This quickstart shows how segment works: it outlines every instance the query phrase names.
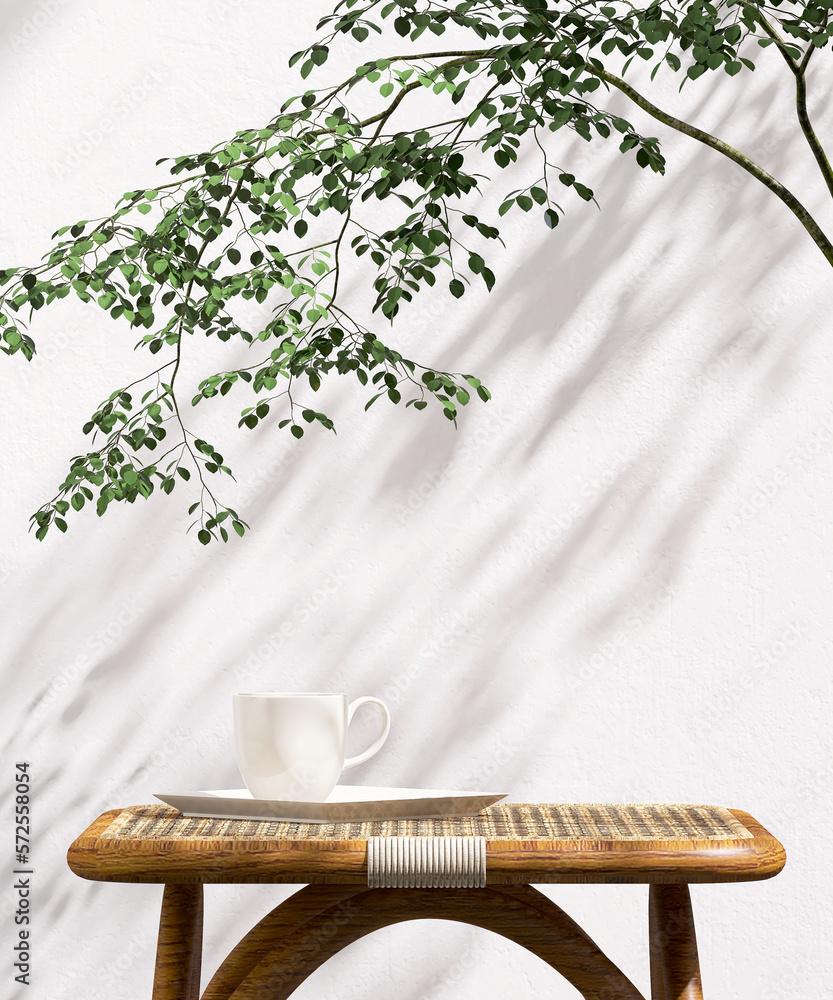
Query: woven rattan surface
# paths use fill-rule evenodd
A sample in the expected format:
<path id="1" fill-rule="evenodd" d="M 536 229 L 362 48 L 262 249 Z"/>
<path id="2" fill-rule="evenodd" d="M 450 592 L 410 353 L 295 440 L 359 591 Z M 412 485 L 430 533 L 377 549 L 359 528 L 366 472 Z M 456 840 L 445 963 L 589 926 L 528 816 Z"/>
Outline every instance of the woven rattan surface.
<path id="1" fill-rule="evenodd" d="M 322 841 L 360 840 L 375 836 L 481 836 L 494 841 L 708 841 L 752 838 L 752 834 L 726 808 L 700 805 L 522 804 L 497 804 L 472 817 L 320 824 L 199 818 L 189 818 L 167 805 L 140 805 L 124 809 L 101 835 L 102 839 L 152 840 L 239 840 Z"/>

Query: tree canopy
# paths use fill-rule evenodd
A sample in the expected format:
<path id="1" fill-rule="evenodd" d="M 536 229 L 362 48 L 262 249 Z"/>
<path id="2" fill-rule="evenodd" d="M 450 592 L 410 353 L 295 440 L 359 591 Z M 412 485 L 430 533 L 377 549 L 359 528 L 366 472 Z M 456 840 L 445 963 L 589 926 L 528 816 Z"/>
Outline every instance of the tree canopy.
<path id="1" fill-rule="evenodd" d="M 538 213 L 542 226 L 556 229 L 567 197 L 595 202 L 594 192 L 557 156 L 559 133 L 571 132 L 589 143 L 612 143 L 644 169 L 665 173 L 661 142 L 603 104 L 613 88 L 655 119 L 730 158 L 789 207 L 831 266 L 833 245 L 801 201 L 766 170 L 720 138 L 662 111 L 626 79 L 633 65 L 650 67 L 647 86 L 660 72 L 677 74 L 681 87 L 718 72 L 743 79 L 760 47 L 775 51 L 794 90 L 797 121 L 832 197 L 833 172 L 807 112 L 807 79 L 814 54 L 830 41 L 832 0 L 753 2 L 742 0 L 658 2 L 642 7 L 601 0 L 343 0 L 319 23 L 316 41 L 290 58 L 305 80 L 324 65 L 346 35 L 368 47 L 369 59 L 344 79 L 293 96 L 262 127 L 246 128 L 205 152 L 157 161 L 170 163 L 170 183 L 126 191 L 110 215 L 61 227 L 39 265 L 0 269 L 0 349 L 30 360 L 36 347 L 26 325 L 40 309 L 71 294 L 101 308 L 134 333 L 155 360 L 147 374 L 109 394 L 83 427 L 90 449 L 74 458 L 57 494 L 31 517 L 38 540 L 54 526 L 65 532 L 67 513 L 93 503 L 100 516 L 113 504 L 173 491 L 179 480 L 192 486 L 190 512 L 201 543 L 246 532 L 244 519 L 215 495 L 215 481 L 232 470 L 215 446 L 188 430 L 180 382 L 181 362 L 197 334 L 248 343 L 253 362 L 204 376 L 191 405 L 246 385 L 252 394 L 240 414 L 239 427 L 252 428 L 269 419 L 299 439 L 311 423 L 334 431 L 333 419 L 311 401 L 329 372 L 353 376 L 368 395 L 366 409 L 381 398 L 418 409 L 437 404 L 452 422 L 475 395 L 486 402 L 491 394 L 474 374 L 441 371 L 405 357 L 395 347 L 396 317 L 423 292 L 461 297 L 474 281 L 491 290 L 497 281 L 485 247 L 501 239 L 500 218 L 514 211 Z M 496 214 L 483 218 L 481 194 L 529 149 L 536 167 L 518 188 L 501 192 Z M 348 306 L 344 294 L 347 273 L 365 279 L 373 294 L 368 316 Z M 271 319 L 250 330 L 233 318 L 237 297 L 267 305 Z M 432 97 L 410 110 L 416 93 Z M 493 163 L 496 179 L 482 172 Z"/>

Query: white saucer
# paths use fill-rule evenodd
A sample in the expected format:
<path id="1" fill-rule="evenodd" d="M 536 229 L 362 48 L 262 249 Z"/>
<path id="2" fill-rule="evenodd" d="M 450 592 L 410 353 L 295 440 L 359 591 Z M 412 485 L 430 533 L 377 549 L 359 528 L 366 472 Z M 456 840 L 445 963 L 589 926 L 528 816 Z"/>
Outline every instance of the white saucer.
<path id="1" fill-rule="evenodd" d="M 186 816 L 252 820 L 274 820 L 311 823 L 354 822 L 381 820 L 436 818 L 474 815 L 509 794 L 442 790 L 338 785 L 324 802 L 294 802 L 254 799 L 247 789 L 212 790 L 174 793 L 154 793 L 155 797 L 179 810 Z"/>

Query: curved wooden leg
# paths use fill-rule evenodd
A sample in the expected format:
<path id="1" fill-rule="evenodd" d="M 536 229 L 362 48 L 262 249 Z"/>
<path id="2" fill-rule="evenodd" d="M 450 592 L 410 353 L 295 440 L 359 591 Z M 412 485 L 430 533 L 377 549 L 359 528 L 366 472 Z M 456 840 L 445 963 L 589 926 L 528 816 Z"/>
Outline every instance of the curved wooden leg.
<path id="1" fill-rule="evenodd" d="M 179 885 L 165 884 L 163 895 L 152 997 L 156 1000 L 199 1000 L 202 942 L 203 902 L 203 884 L 187 884 Z"/>
<path id="2" fill-rule="evenodd" d="M 568 974 L 563 965 L 555 965 L 541 954 L 536 953 L 560 972 L 586 997 L 596 996 L 595 992 L 583 994 L 585 988 L 595 989 L 602 1000 L 617 1000 L 632 997 L 641 998 L 641 994 L 582 928 L 548 897 L 530 885 L 494 886 L 495 891 L 514 898 L 528 906 L 536 908 L 556 926 L 559 939 L 559 948 L 563 948 L 565 960 L 572 965 L 572 973 Z"/>
<path id="3" fill-rule="evenodd" d="M 661 966 L 665 993 L 659 994 L 660 1000 L 703 1000 L 695 931 L 688 884 L 655 884 L 650 886 L 650 902 L 651 928 L 650 945 L 652 968 L 652 992 L 655 988 L 654 983 L 660 974 L 654 972 L 655 966 Z"/>
<path id="4" fill-rule="evenodd" d="M 323 912 L 332 911 L 331 920 L 342 920 L 350 914 L 349 899 L 368 890 L 365 885 L 345 885 L 311 884 L 296 892 L 268 914 L 244 936 L 219 967 L 204 991 L 202 1000 L 226 1000 L 255 967 L 289 935 Z"/>
<path id="5" fill-rule="evenodd" d="M 525 886 L 478 889 L 359 889 L 292 929 L 261 958 L 231 993 L 212 992 L 210 1000 L 285 1000 L 309 975 L 340 950 L 374 930 L 411 919 L 445 919 L 473 924 L 500 934 L 527 948 L 562 974 L 588 1000 L 644 1000 L 639 991 L 563 911 L 537 890 Z M 279 907 L 253 930 L 254 944 L 248 945 L 248 935 L 235 950 L 239 956 L 254 957 L 266 943 L 265 924 L 280 911 Z M 245 963 L 238 961 L 238 973 Z"/>

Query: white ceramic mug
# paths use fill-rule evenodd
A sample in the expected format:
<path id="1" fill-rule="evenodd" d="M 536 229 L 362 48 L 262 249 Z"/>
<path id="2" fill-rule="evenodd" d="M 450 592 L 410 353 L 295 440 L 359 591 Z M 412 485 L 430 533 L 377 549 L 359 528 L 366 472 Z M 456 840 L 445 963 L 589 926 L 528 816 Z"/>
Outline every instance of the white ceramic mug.
<path id="1" fill-rule="evenodd" d="M 361 697 L 349 703 L 346 695 L 319 693 L 243 693 L 234 695 L 234 726 L 237 761 L 243 780 L 254 798 L 284 801 L 324 801 L 336 785 L 342 771 L 365 761 L 374 755 L 384 744 L 390 730 L 390 714 L 384 702 L 374 697 Z M 356 710 L 363 704 L 373 704 L 382 712 L 383 731 L 373 744 L 361 754 L 345 760 L 347 728 Z"/>

